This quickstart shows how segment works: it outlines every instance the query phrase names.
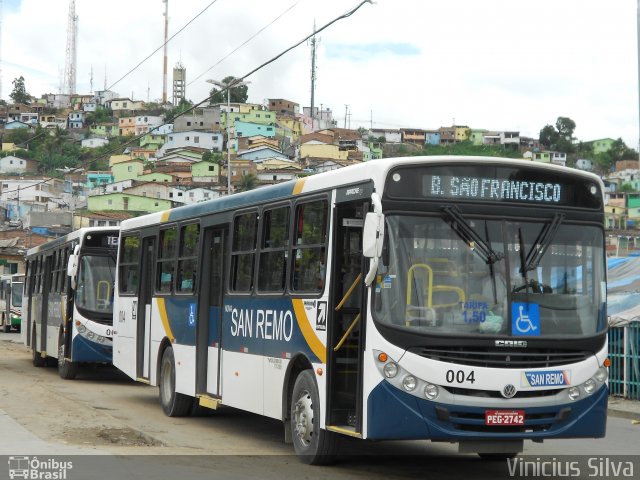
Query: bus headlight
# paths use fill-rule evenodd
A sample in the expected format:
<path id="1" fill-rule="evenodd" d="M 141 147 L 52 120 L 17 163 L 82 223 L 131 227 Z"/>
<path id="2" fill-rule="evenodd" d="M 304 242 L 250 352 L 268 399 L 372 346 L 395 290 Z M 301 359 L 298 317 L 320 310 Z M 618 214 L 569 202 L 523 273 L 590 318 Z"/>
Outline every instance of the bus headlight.
<path id="1" fill-rule="evenodd" d="M 591 394 L 595 389 L 596 388 L 596 384 L 595 380 L 591 379 L 588 379 L 583 385 L 584 390 L 587 394 Z"/>
<path id="2" fill-rule="evenodd" d="M 424 394 L 427 399 L 432 400 L 436 399 L 439 393 L 439 391 L 437 386 L 432 384 L 427 384 L 424 389 Z"/>
<path id="3" fill-rule="evenodd" d="M 403 388 L 408 391 L 412 391 L 416 389 L 417 383 L 416 378 L 412 375 L 407 375 L 403 378 L 402 385 L 403 383 Z"/>
<path id="4" fill-rule="evenodd" d="M 86 337 L 92 341 L 95 336 L 94 332 L 90 331 L 88 331 Z"/>
<path id="5" fill-rule="evenodd" d="M 385 364 L 384 369 L 383 367 L 384 375 L 388 378 L 392 378 L 396 376 L 398 372 L 398 368 L 397 364 L 393 362 L 388 362 L 390 363 Z"/>
<path id="6" fill-rule="evenodd" d="M 77 326 L 77 331 L 82 334 L 83 333 L 87 330 L 85 326 L 81 324 Z"/>
<path id="7" fill-rule="evenodd" d="M 580 394 L 579 388 L 574 386 L 574 387 L 569 388 L 568 393 L 568 395 L 571 400 L 575 400 L 579 398 Z"/>
<path id="8" fill-rule="evenodd" d="M 597 381 L 603 383 L 607 380 L 608 376 L 608 372 L 606 368 L 604 367 L 600 367 L 594 376 Z"/>

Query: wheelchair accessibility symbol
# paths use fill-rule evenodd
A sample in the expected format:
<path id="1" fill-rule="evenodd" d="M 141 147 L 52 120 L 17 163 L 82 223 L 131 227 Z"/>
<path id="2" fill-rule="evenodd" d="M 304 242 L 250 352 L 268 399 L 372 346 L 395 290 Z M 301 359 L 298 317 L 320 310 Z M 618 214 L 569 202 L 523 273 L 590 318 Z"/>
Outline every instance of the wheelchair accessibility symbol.
<path id="1" fill-rule="evenodd" d="M 512 334 L 519 336 L 540 336 L 540 323 L 539 304 L 533 304 L 514 302 L 512 305 Z"/>

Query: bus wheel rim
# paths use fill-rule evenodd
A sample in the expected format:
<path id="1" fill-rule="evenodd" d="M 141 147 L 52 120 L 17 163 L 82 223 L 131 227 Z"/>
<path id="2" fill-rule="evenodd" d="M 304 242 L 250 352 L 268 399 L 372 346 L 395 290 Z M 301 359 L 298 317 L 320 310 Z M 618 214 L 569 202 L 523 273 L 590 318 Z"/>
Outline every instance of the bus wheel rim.
<path id="1" fill-rule="evenodd" d="M 308 391 L 304 391 L 294 405 L 294 423 L 295 433 L 297 437 L 303 445 L 307 446 L 311 443 L 313 432 L 313 405 L 311 395 Z"/>

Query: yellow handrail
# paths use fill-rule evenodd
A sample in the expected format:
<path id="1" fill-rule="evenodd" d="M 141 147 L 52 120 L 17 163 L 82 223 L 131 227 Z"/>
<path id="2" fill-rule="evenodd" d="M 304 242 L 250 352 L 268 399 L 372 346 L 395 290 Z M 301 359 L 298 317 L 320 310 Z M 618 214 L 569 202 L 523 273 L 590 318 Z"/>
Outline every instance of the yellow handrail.
<path id="1" fill-rule="evenodd" d="M 412 289 L 412 285 L 414 276 L 413 271 L 417 268 L 421 268 L 426 269 L 428 273 L 427 294 L 427 307 L 432 308 L 432 289 L 431 287 L 433 283 L 433 270 L 428 264 L 419 263 L 411 266 L 408 271 L 407 288 L 407 295 L 406 304 L 407 306 L 411 304 Z"/>
<path id="2" fill-rule="evenodd" d="M 359 313 L 350 325 L 341 339 L 338 343 L 334 348 L 334 352 L 337 352 L 341 347 L 359 320 L 360 320 L 361 314 Z"/>
<path id="3" fill-rule="evenodd" d="M 362 276 L 362 273 L 360 273 L 348 290 L 339 304 L 335 307 L 335 311 L 339 311 L 347 300 L 358 283 Z"/>

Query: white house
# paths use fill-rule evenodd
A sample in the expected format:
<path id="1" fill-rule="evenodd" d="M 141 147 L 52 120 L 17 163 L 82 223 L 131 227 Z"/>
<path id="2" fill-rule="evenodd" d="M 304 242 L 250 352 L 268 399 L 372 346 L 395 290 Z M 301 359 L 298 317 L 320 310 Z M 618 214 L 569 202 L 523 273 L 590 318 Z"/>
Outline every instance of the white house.
<path id="1" fill-rule="evenodd" d="M 204 148 L 213 151 L 222 151 L 223 147 L 223 140 L 224 136 L 223 132 L 207 132 L 191 130 L 182 132 L 173 132 L 167 135 L 167 142 L 156 152 L 156 159 L 164 156 L 165 152 L 172 149 L 188 147 L 193 147 Z"/>
<path id="2" fill-rule="evenodd" d="M 85 148 L 96 148 L 104 146 L 108 144 L 109 140 L 105 138 L 97 137 L 93 137 L 95 138 L 91 138 L 83 139 L 81 142 L 81 146 Z"/>
<path id="3" fill-rule="evenodd" d="M 201 188 L 195 188 L 184 192 L 184 204 L 191 204 L 198 203 L 220 197 L 221 195 L 220 191 L 211 189 Z"/>
<path id="4" fill-rule="evenodd" d="M 148 132 L 152 129 L 158 126 L 163 124 L 163 116 L 156 116 L 142 115 L 140 116 L 136 116 L 135 121 L 135 135 L 137 136 Z"/>
<path id="5" fill-rule="evenodd" d="M 16 173 L 21 174 L 30 171 L 30 172 L 35 171 L 35 162 L 32 160 L 28 160 L 19 158 L 12 155 L 5 156 L 7 157 L 0 158 L 0 170 L 3 174 L 10 173 Z"/>
<path id="6" fill-rule="evenodd" d="M 70 129 L 78 129 L 83 128 L 86 115 L 85 111 L 74 111 L 68 114 L 68 123 Z"/>

